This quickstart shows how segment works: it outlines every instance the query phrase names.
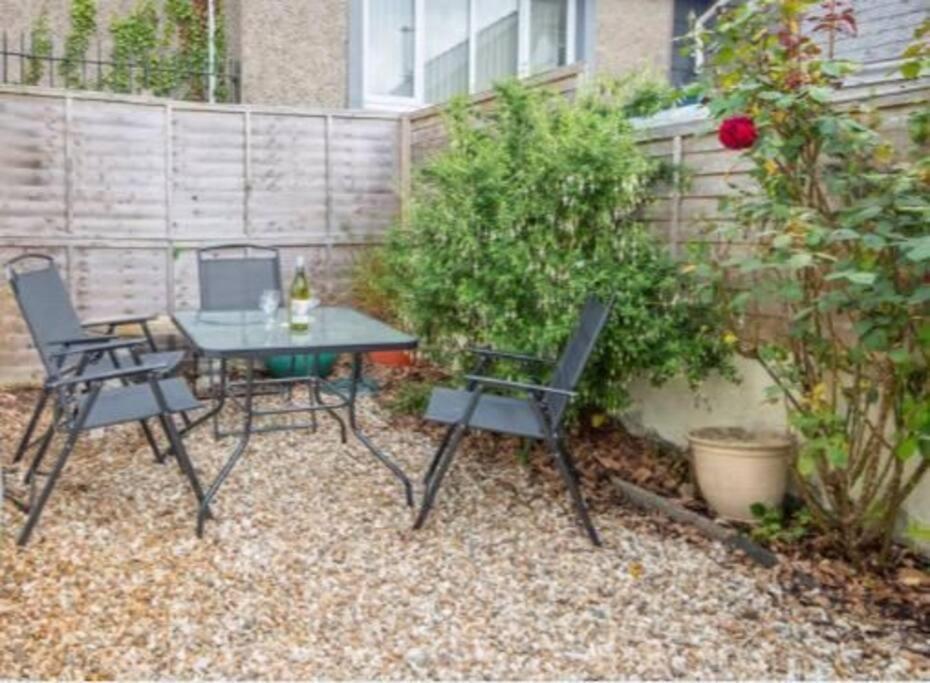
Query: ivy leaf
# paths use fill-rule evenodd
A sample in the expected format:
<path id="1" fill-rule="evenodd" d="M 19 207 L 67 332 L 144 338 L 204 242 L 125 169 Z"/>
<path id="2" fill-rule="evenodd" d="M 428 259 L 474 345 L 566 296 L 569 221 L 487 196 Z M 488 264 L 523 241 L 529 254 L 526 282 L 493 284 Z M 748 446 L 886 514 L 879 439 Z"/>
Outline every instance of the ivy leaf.
<path id="1" fill-rule="evenodd" d="M 876 280 L 876 274 L 862 271 L 841 271 L 830 274 L 826 279 L 832 281 L 844 279 L 856 284 L 868 286 L 874 284 Z"/>

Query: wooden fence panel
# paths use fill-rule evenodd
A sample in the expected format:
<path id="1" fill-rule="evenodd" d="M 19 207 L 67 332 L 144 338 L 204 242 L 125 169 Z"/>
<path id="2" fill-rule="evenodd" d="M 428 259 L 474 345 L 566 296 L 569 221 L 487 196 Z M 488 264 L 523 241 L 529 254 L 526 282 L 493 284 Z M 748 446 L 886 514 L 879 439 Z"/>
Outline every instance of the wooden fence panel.
<path id="1" fill-rule="evenodd" d="M 172 119 L 172 166 L 171 207 L 172 235 L 181 239 L 212 240 L 242 239 L 245 235 L 246 153 L 246 116 L 238 112 L 176 110 Z"/>
<path id="2" fill-rule="evenodd" d="M 385 231 L 397 217 L 400 207 L 397 193 L 399 181 L 398 149 L 399 127 L 394 121 L 368 120 L 334 117 L 332 121 L 331 150 L 331 184 L 332 218 L 331 235 L 335 241 L 365 241 L 376 237 Z"/>
<path id="3" fill-rule="evenodd" d="M 326 137 L 326 117 L 253 115 L 251 119 L 250 146 L 250 187 L 248 213 L 251 234 L 272 237 L 276 235 L 312 235 L 325 239 L 327 218 Z"/>
<path id="4" fill-rule="evenodd" d="M 68 282 L 79 314 L 86 319 L 112 315 L 160 313 L 199 306 L 195 249 L 209 243 L 244 240 L 281 247 L 285 282 L 289 282 L 297 255 L 305 256 L 315 293 L 325 301 L 345 301 L 349 285 L 346 255 L 354 252 L 353 242 L 377 241 L 398 213 L 400 117 L 388 114 L 288 110 L 234 105 L 200 105 L 142 98 L 2 85 L 0 89 L 0 262 L 27 250 L 54 254 Z M 39 364 L 9 289 L 4 286 L 0 306 L 0 382 L 25 381 L 38 375 Z"/>
<path id="5" fill-rule="evenodd" d="M 165 185 L 166 179 L 166 162 L 164 153 L 165 121 L 162 109 L 158 107 L 142 107 L 133 104 L 85 101 L 78 100 L 71 103 L 69 121 L 69 137 L 71 232 L 79 236 L 104 239 L 164 237 L 166 229 Z"/>
<path id="6" fill-rule="evenodd" d="M 164 249 L 156 247 L 80 247 L 73 249 L 70 263 L 73 287 L 73 298 L 81 319 L 88 320 L 96 318 L 138 314 L 160 314 L 167 310 L 167 266 Z"/>
<path id="7" fill-rule="evenodd" d="M 66 231 L 67 213 L 66 209 L 65 152 L 66 147 L 65 120 L 66 103 L 64 99 L 38 99 L 26 96 L 9 96 L 0 99 L 0 234 L 15 236 L 50 236 L 63 235 Z"/>

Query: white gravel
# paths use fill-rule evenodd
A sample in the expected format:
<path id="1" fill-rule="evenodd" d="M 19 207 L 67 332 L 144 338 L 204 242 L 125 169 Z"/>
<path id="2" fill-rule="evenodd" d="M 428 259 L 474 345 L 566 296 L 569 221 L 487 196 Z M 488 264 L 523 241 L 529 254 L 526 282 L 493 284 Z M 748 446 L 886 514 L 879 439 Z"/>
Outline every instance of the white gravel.
<path id="1" fill-rule="evenodd" d="M 450 473 L 427 528 L 411 533 L 412 511 L 404 506 L 400 487 L 359 445 L 340 446 L 334 425 L 324 418 L 319 434 L 295 433 L 255 436 L 250 450 L 221 493 L 204 541 L 194 537 L 194 503 L 174 465 L 156 466 L 134 430 L 111 430 L 103 439 L 88 440 L 69 466 L 30 547 L 18 551 L 10 528 L 0 540 L 0 678 L 452 678 L 459 679 L 670 678 L 929 678 L 930 663 L 912 650 L 924 647 L 921 637 L 886 624 L 861 622 L 834 611 L 803 606 L 782 592 L 772 576 L 711 543 L 699 545 L 662 533 L 630 507 L 597 505 L 594 514 L 606 546 L 595 550 L 577 527 L 557 478 L 548 467 L 527 468 L 488 449 L 465 449 Z M 434 444 L 421 433 L 392 429 L 370 402 L 363 419 L 375 441 L 397 456 L 411 475 L 421 477 Z M 205 429 L 188 440 L 192 456 L 207 480 L 213 477 L 234 442 L 215 443 Z M 4 433 L 3 462 L 8 462 L 13 435 Z"/>

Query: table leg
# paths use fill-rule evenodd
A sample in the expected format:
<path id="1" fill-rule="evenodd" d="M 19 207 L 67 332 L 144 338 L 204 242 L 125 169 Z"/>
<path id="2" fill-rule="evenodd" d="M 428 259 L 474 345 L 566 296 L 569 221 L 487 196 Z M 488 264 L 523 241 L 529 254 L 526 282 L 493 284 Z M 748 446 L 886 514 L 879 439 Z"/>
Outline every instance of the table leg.
<path id="1" fill-rule="evenodd" d="M 414 506 L 413 491 L 411 482 L 399 466 L 378 449 L 374 445 L 362 431 L 357 422 L 356 407 L 357 387 L 361 379 L 362 361 L 360 352 L 353 354 L 348 406 L 349 426 L 356 437 L 383 465 L 389 469 L 392 473 L 404 486 L 407 504 L 410 508 Z"/>
<path id="2" fill-rule="evenodd" d="M 205 520 L 210 514 L 210 504 L 215 497 L 219 489 L 228 477 L 235 466 L 244 453 L 250 440 L 253 417 L 252 406 L 254 370 L 254 359 L 249 359 L 246 374 L 246 390 L 244 406 L 244 418 L 242 432 L 238 443 L 217 477 L 206 492 L 198 514 L 197 529 L 197 536 L 202 537 Z"/>

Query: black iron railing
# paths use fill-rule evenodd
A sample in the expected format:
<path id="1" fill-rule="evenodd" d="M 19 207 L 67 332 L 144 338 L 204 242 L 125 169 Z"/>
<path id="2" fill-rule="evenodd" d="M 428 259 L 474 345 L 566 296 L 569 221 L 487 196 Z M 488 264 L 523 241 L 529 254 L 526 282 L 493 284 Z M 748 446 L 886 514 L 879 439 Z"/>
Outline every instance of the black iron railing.
<path id="1" fill-rule="evenodd" d="M 59 51 L 54 41 L 49 41 L 47 49 L 36 51 L 24 33 L 12 38 L 4 31 L 0 36 L 0 83 L 7 84 L 68 88 L 130 94 L 144 94 L 182 100 L 236 103 L 241 101 L 241 66 L 238 61 L 227 59 L 218 60 L 213 70 L 194 67 L 182 62 L 180 56 L 163 56 L 157 60 L 138 62 L 104 59 L 102 41 L 98 38 L 88 52 L 95 53 L 95 57 L 69 58 Z"/>

